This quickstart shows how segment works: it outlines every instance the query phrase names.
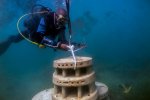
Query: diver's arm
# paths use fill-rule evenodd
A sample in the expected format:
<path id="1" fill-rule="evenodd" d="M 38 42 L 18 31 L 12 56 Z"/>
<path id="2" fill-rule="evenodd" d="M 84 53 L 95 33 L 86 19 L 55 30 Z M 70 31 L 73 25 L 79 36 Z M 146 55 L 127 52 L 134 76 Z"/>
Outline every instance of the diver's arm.
<path id="1" fill-rule="evenodd" d="M 38 33 L 36 34 L 39 34 L 41 36 L 42 40 L 41 39 L 41 44 L 51 47 L 57 47 L 58 45 L 54 40 L 50 39 L 45 36 L 46 28 L 46 24 L 44 18 L 41 18 L 41 19 L 36 32 Z"/>
<path id="2" fill-rule="evenodd" d="M 60 42 L 56 42 L 53 40 L 46 37 L 44 37 L 41 43 L 42 44 L 49 47 L 55 48 L 55 49 L 68 50 L 68 45 Z"/>
<path id="3" fill-rule="evenodd" d="M 44 20 L 44 18 L 41 18 L 37 31 L 38 35 L 39 33 L 42 38 L 43 36 L 41 43 L 42 44 L 49 47 L 61 49 L 66 50 L 67 49 L 67 45 L 61 43 L 61 41 L 65 39 L 65 37 L 63 36 L 61 36 L 61 40 L 57 41 L 57 42 L 53 40 L 55 39 L 51 39 L 45 36 L 46 28 L 46 24 Z"/>
<path id="4" fill-rule="evenodd" d="M 59 47 L 60 42 L 56 42 L 52 39 L 48 38 L 45 36 L 44 36 L 41 42 L 41 44 L 48 46 L 48 47 L 57 48 Z"/>

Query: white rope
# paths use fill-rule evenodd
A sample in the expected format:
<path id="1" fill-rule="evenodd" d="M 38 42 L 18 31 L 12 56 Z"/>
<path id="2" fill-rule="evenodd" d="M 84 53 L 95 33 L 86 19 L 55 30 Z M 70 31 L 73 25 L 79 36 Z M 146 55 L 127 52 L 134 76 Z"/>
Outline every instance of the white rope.
<path id="1" fill-rule="evenodd" d="M 69 48 L 73 58 L 74 64 L 74 68 L 75 70 L 77 66 L 76 62 L 77 64 L 76 58 L 74 52 L 74 45 L 69 45 L 68 48 Z"/>

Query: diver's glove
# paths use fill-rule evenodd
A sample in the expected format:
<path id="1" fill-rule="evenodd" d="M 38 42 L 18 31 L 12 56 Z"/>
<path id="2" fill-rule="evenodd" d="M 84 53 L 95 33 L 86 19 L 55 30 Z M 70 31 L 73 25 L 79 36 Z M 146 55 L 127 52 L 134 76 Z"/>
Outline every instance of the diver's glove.
<path id="1" fill-rule="evenodd" d="M 86 44 L 80 43 L 73 43 L 75 42 L 71 43 L 71 46 L 73 46 L 74 53 L 75 52 L 82 49 L 86 47 Z M 70 50 L 71 49 L 67 50 L 70 51 Z"/>
<path id="2" fill-rule="evenodd" d="M 59 45 L 59 49 L 66 51 L 68 51 L 69 50 L 68 45 L 69 44 L 61 43 Z"/>
<path id="3" fill-rule="evenodd" d="M 56 48 L 58 47 L 59 43 L 55 42 L 55 41 L 44 36 L 41 42 L 41 44 L 49 47 Z"/>
<path id="4" fill-rule="evenodd" d="M 76 51 L 77 51 L 86 47 L 86 45 L 81 43 L 71 43 L 69 46 L 69 43 L 60 43 L 59 45 L 59 49 L 66 51 L 70 51 L 70 46 L 73 46 L 73 50 Z"/>

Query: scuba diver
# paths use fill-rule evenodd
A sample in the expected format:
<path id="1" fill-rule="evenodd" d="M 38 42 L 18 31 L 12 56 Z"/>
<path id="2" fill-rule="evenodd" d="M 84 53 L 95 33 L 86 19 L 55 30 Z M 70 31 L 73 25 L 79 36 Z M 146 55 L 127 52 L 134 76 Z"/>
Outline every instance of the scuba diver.
<path id="1" fill-rule="evenodd" d="M 66 10 L 62 8 L 58 8 L 55 12 L 46 7 L 42 6 L 41 5 L 40 9 L 36 10 L 37 11 L 32 11 L 32 12 L 28 19 L 24 20 L 24 24 L 23 22 L 25 28 L 23 31 L 19 31 L 20 34 L 11 36 L 5 41 L 1 43 L 0 44 L 0 55 L 2 55 L 9 47 L 12 43 L 17 43 L 25 39 L 39 46 L 40 47 L 50 47 L 56 49 L 65 50 L 66 52 L 69 48 L 68 47 L 69 43 L 68 42 L 66 39 L 65 35 L 66 25 L 68 21 L 67 11 Z M 74 45 L 78 45 L 78 47 L 82 45 L 75 43 L 71 43 Z M 36 9 L 31 9 L 34 10 Z M 38 12 L 40 13 L 35 13 Z"/>

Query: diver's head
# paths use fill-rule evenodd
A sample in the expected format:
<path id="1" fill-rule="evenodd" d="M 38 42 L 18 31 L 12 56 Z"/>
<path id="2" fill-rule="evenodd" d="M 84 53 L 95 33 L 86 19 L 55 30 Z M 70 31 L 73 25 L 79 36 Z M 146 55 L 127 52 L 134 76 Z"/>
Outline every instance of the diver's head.
<path id="1" fill-rule="evenodd" d="M 67 23 L 68 19 L 67 16 L 68 18 L 67 14 L 67 11 L 66 10 L 62 8 L 58 8 L 56 11 L 57 18 L 56 19 L 57 23 L 61 25 L 65 25 Z"/>

